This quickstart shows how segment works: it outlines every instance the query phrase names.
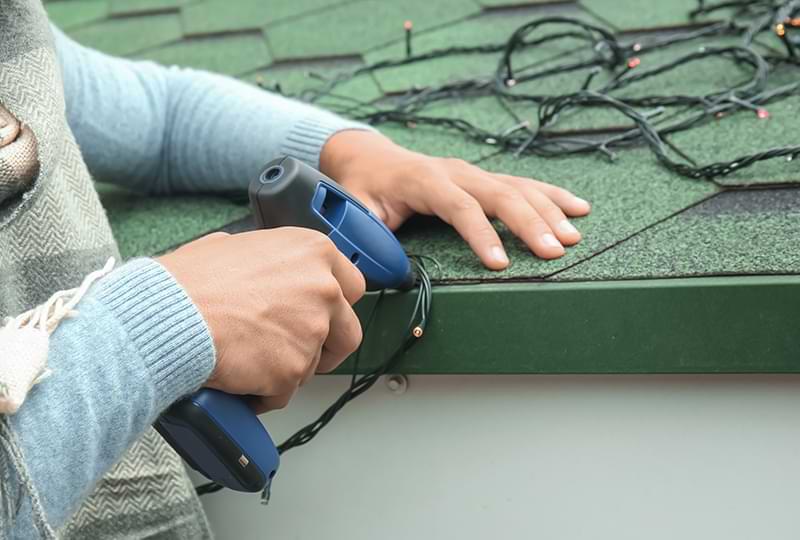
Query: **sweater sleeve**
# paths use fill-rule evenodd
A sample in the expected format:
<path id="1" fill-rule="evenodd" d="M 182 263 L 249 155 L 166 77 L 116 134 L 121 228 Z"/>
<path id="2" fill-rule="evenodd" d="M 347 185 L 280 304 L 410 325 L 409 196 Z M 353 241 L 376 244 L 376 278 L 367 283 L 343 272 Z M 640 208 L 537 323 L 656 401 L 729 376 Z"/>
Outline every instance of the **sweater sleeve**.
<path id="1" fill-rule="evenodd" d="M 18 412 L 9 418 L 10 427 L 18 442 L 31 485 L 25 487 L 38 494 L 47 521 L 54 527 L 62 525 L 100 478 L 170 403 L 200 386 L 211 375 L 215 360 L 213 342 L 206 323 L 183 289 L 161 265 L 150 259 L 137 259 L 122 266 L 95 284 L 77 306 L 78 316 L 62 321 L 51 336 L 48 363 L 52 375 L 34 387 Z M 32 520 L 19 518 L 15 530 L 19 537 L 27 537 Z M 17 486 L 3 485 L 12 494 Z"/>
<path id="2" fill-rule="evenodd" d="M 365 125 L 346 120 L 322 109 L 277 95 L 231 78 L 197 70 L 163 66 L 147 61 L 133 61 L 109 56 L 78 44 L 53 27 L 64 83 L 68 122 L 77 140 L 89 169 L 95 178 L 123 185 L 136 190 L 157 193 L 244 189 L 265 163 L 281 155 L 291 155 L 317 168 L 322 147 L 331 135 L 345 129 L 373 129 Z"/>

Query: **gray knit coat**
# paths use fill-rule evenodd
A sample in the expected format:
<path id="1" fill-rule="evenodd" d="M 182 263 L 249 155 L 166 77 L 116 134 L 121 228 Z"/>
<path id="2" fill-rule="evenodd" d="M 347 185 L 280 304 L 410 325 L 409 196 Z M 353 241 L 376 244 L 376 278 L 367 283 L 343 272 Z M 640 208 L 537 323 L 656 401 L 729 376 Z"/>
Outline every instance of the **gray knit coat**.
<path id="1" fill-rule="evenodd" d="M 0 130 L 17 143 L 0 146 L 0 317 L 17 314 L 38 305 L 56 291 L 76 287 L 86 274 L 103 266 L 109 256 L 118 257 L 116 244 L 85 164 L 66 121 L 63 87 L 46 13 L 38 0 L 0 0 L 0 112 Z M 54 533 L 64 538 L 207 538 L 211 536 L 203 511 L 177 456 L 151 428 L 99 482 L 68 523 Z M 23 459 L 5 417 L 0 418 L 0 539 L 7 535 L 15 519 L 33 519 L 42 537 L 54 535 L 42 512 L 33 486 L 27 482 Z M 9 477 L 22 478 L 20 493 L 9 493 Z M 16 120 L 23 126 L 20 130 L 4 129 Z"/>

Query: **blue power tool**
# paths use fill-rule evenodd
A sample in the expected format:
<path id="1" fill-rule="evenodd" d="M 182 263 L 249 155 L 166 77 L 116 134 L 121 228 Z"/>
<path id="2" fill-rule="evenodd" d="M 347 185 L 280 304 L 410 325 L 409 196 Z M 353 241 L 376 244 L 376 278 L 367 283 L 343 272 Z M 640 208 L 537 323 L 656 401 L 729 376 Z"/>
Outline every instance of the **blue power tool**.
<path id="1" fill-rule="evenodd" d="M 293 226 L 315 229 L 327 235 L 337 247 L 365 276 L 368 290 L 412 288 L 415 280 L 410 263 L 400 244 L 383 222 L 334 181 L 294 158 L 284 157 L 268 163 L 259 176 L 250 183 L 249 194 L 253 214 L 258 228 Z M 256 492 L 268 487 L 279 466 L 279 453 L 269 434 L 254 412 L 241 397 L 206 388 L 176 402 L 159 417 L 154 427 L 191 467 L 218 484 L 237 491 Z"/>

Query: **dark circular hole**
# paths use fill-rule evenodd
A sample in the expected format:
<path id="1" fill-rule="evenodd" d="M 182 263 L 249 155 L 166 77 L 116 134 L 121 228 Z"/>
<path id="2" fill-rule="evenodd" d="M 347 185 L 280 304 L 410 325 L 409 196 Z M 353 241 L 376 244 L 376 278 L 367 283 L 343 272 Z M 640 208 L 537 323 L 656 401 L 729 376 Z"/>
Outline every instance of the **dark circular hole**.
<path id="1" fill-rule="evenodd" d="M 272 182 L 276 180 L 281 176 L 283 172 L 283 168 L 279 166 L 273 166 L 268 169 L 263 173 L 262 177 L 265 182 Z"/>
<path id="2" fill-rule="evenodd" d="M 359 259 L 359 254 L 358 252 L 354 252 L 351 256 L 350 259 L 353 264 L 357 264 L 357 263 Z"/>

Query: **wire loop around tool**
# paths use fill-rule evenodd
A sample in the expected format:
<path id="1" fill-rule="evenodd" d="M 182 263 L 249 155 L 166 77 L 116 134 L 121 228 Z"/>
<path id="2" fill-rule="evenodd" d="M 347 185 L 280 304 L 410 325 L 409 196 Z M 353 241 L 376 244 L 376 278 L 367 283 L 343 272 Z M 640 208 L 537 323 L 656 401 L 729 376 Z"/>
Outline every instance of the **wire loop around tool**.
<path id="1" fill-rule="evenodd" d="M 370 312 L 364 325 L 364 340 L 354 357 L 353 373 L 348 388 L 315 420 L 300 429 L 278 446 L 278 451 L 281 455 L 291 449 L 308 443 L 325 427 L 346 404 L 365 392 L 377 382 L 381 376 L 391 371 L 398 363 L 405 353 L 422 338 L 429 320 L 432 298 L 432 288 L 430 276 L 424 261 L 432 261 L 439 267 L 439 262 L 427 256 L 413 256 L 409 257 L 415 269 L 417 277 L 415 302 L 408 321 L 398 339 L 398 344 L 390 355 L 374 369 L 362 375 L 358 375 L 361 354 L 364 344 L 369 338 L 369 331 L 383 303 L 385 291 L 381 291 Z M 224 487 L 214 482 L 210 482 L 196 487 L 197 494 L 202 495 L 219 491 Z M 265 504 L 269 499 L 269 484 L 262 494 L 262 500 Z"/>

